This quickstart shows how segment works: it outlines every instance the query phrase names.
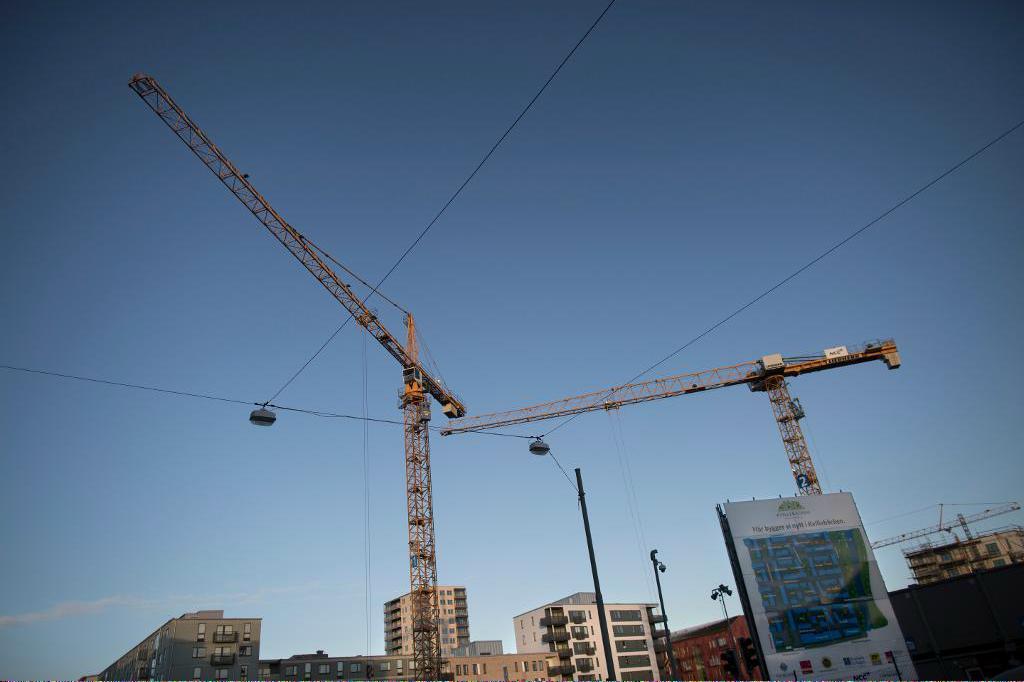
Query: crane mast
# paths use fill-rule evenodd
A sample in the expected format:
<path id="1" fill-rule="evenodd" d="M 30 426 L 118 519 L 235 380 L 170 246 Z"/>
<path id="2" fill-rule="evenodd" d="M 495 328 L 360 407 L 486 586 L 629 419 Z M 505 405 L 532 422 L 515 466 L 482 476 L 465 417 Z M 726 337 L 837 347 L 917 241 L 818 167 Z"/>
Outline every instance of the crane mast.
<path id="1" fill-rule="evenodd" d="M 768 395 L 799 494 L 821 494 L 821 487 L 799 423 L 805 414 L 799 403 L 789 394 L 786 378 L 872 361 L 883 361 L 889 369 L 897 369 L 901 362 L 895 341 L 888 339 L 870 342 L 851 350 L 844 346 L 827 349 L 819 356 L 784 357 L 778 354 L 765 356 L 760 359 L 702 371 L 657 378 L 641 382 L 623 385 L 518 409 L 454 419 L 440 430 L 443 436 L 534 422 L 601 410 L 617 409 L 624 406 L 731 386 L 747 385 L 751 391 L 764 392 Z"/>
<path id="2" fill-rule="evenodd" d="M 281 216 L 197 125 L 153 77 L 137 73 L 129 82 L 130 87 L 268 230 L 402 367 L 403 383 L 400 399 L 403 412 L 406 476 L 410 583 L 412 600 L 413 652 L 417 677 L 421 679 L 439 679 L 441 674 L 435 541 L 429 449 L 430 396 L 435 398 L 448 418 L 461 417 L 467 412 L 463 403 L 436 378 L 429 374 L 419 362 L 413 316 L 406 314 L 407 338 L 404 345 L 386 328 L 376 315 L 329 266 L 322 251 Z"/>

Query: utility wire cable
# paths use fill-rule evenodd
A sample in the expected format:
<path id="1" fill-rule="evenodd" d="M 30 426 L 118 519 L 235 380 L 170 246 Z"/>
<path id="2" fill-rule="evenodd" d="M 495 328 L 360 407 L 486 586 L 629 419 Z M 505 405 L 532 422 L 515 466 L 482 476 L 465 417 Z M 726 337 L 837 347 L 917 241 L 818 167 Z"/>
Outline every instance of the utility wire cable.
<path id="1" fill-rule="evenodd" d="M 700 333 L 675 350 L 626 381 L 624 385 L 632 383 L 666 362 L 773 293 L 862 234 L 870 228 L 973 160 L 1023 126 L 1024 118 L 923 185 L 859 228 L 854 231 L 790 274 Z M 567 418 L 542 435 L 550 434 L 575 420 L 582 413 L 578 413 Z M 602 401 L 615 394 L 614 390 L 605 395 Z"/>
<path id="2" fill-rule="evenodd" d="M 114 387 L 148 391 L 178 396 L 251 406 L 269 407 L 278 410 L 300 413 L 323 418 L 336 418 L 404 426 L 403 421 L 388 419 L 354 415 L 281 405 L 268 402 L 250 401 L 196 392 L 189 392 L 127 382 L 123 382 L 45 370 L 0 364 L 0 368 L 12 371 L 99 384 Z M 535 438 L 527 435 L 496 432 L 478 432 L 487 435 L 527 439 Z M 441 432 L 441 427 L 429 426 L 430 430 Z"/>
<path id="3" fill-rule="evenodd" d="M 411 252 L 418 245 L 455 201 L 525 116 L 560 72 L 595 29 L 617 0 L 611 0 L 605 8 L 562 60 L 536 93 L 497 140 L 435 215 L 426 225 L 385 274 L 371 290 L 363 302 L 368 302 L 379 290 Z M 347 318 L 324 343 L 274 395 L 273 400 L 299 376 L 336 336 L 351 318 Z"/>
<path id="4" fill-rule="evenodd" d="M 579 495 L 579 490 L 576 485 L 569 476 L 558 460 L 553 451 L 549 450 L 547 454 L 551 456 L 552 460 L 556 465 L 568 482 L 575 492 Z"/>

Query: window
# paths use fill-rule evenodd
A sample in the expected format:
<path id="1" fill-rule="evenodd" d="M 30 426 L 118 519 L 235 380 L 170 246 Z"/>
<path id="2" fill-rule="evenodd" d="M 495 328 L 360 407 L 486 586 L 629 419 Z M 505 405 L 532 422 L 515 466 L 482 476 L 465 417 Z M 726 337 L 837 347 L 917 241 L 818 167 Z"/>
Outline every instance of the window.
<path id="1" fill-rule="evenodd" d="M 351 673 L 352 672 L 360 672 L 361 670 L 361 664 L 356 662 L 352 662 L 354 663 L 351 663 L 349 668 Z"/>
<path id="2" fill-rule="evenodd" d="M 518 661 L 514 661 L 514 670 L 515 672 L 519 672 L 519 663 Z"/>
<path id="3" fill-rule="evenodd" d="M 379 663 L 378 668 L 379 670 L 384 671 L 390 670 L 391 666 L 391 665 L 390 661 L 383 661 Z"/>
<path id="4" fill-rule="evenodd" d="M 537 661 L 535 660 L 531 662 L 531 670 L 535 672 L 538 670 L 537 665 Z"/>
<path id="5" fill-rule="evenodd" d="M 205 647 L 198 646 L 200 647 L 194 647 L 192 651 L 192 658 L 204 658 L 206 654 L 206 650 Z"/>
<path id="6" fill-rule="evenodd" d="M 205 623 L 199 623 L 196 637 L 196 641 L 201 642 L 205 641 L 206 625 Z"/>
<path id="7" fill-rule="evenodd" d="M 639 670 L 619 673 L 619 679 L 624 681 L 633 680 L 649 680 L 653 679 L 652 671 L 648 669 L 649 670 Z"/>
<path id="8" fill-rule="evenodd" d="M 240 679 L 242 680 L 246 680 L 247 678 L 247 665 L 241 665 L 240 668 Z"/>
<path id="9" fill-rule="evenodd" d="M 344 662 L 342 661 L 338 661 L 336 667 L 337 672 L 339 673 L 343 673 L 344 671 Z"/>
<path id="10" fill-rule="evenodd" d="M 220 668 L 215 670 L 215 679 L 228 679 L 228 673 L 230 671 L 226 668 Z"/>
<path id="11" fill-rule="evenodd" d="M 252 656 L 252 645 L 244 645 L 239 647 L 239 656 Z"/>
<path id="12" fill-rule="evenodd" d="M 202 667 L 194 667 L 192 674 L 192 680 L 200 680 L 202 677 Z"/>
<path id="13" fill-rule="evenodd" d="M 216 628 L 216 634 L 233 634 L 233 625 L 218 625 Z"/>
<path id="14" fill-rule="evenodd" d="M 318 674 L 327 674 L 330 672 L 330 668 L 329 664 L 320 664 L 318 667 Z"/>
<path id="15" fill-rule="evenodd" d="M 645 639 L 633 639 L 631 640 L 616 640 L 615 645 L 618 652 L 648 651 L 647 640 Z"/>
<path id="16" fill-rule="evenodd" d="M 632 636 L 644 636 L 644 630 L 643 625 L 613 625 L 613 634 L 615 637 Z"/>
<path id="17" fill-rule="evenodd" d="M 640 656 L 618 656 L 618 665 L 620 669 L 625 668 L 633 668 L 645 666 L 650 666 L 650 660 L 648 656 Z"/>
<path id="18" fill-rule="evenodd" d="M 246 641 L 251 641 L 251 623 L 245 623 L 244 625 L 243 640 Z"/>
<path id="19" fill-rule="evenodd" d="M 297 665 L 289 665 L 291 666 L 286 666 L 285 671 L 285 675 L 296 676 L 297 674 Z"/>
<path id="20" fill-rule="evenodd" d="M 1000 558 L 993 560 L 993 567 L 1000 567 L 1005 565 L 1005 563 L 1004 559 Z"/>
<path id="21" fill-rule="evenodd" d="M 610 613 L 612 621 L 642 621 L 640 610 L 611 610 Z"/>
<path id="22" fill-rule="evenodd" d="M 999 553 L 998 544 L 994 542 L 986 544 L 987 551 L 990 555 L 994 555 Z"/>
<path id="23" fill-rule="evenodd" d="M 487 664 L 482 662 L 481 667 L 482 674 L 486 675 L 487 671 Z"/>

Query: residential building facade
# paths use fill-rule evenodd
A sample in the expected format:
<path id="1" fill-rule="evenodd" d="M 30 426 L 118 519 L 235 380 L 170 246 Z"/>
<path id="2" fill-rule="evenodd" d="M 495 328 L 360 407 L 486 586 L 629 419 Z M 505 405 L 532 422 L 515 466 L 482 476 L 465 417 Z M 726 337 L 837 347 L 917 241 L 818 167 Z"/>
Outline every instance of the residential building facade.
<path id="1" fill-rule="evenodd" d="M 609 676 L 602 643 L 595 592 L 580 592 L 518 615 L 513 620 L 517 653 L 546 653 L 548 662 L 547 678 L 566 680 L 608 680 Z M 664 628 L 656 629 L 656 623 L 665 621 L 654 603 L 604 603 L 615 669 L 615 680 L 660 680 L 655 647 L 659 629 L 663 636 Z"/>
<path id="2" fill-rule="evenodd" d="M 412 656 L 378 656 L 368 655 L 331 657 L 321 649 L 314 653 L 294 655 L 284 659 L 265 659 L 259 661 L 258 680 L 326 680 L 330 679 L 359 680 L 398 680 L 415 679 L 415 670 Z"/>
<path id="3" fill-rule="evenodd" d="M 750 636 L 745 618 L 741 616 L 733 616 L 726 620 L 722 619 L 672 632 L 671 638 L 673 650 L 680 669 L 681 680 L 698 680 L 763 679 L 759 669 L 754 671 L 745 670 L 738 642 Z M 739 671 L 739 676 L 727 674 L 723 668 L 720 655 L 729 650 L 734 650 Z M 663 670 L 667 663 L 663 661 Z"/>
<path id="4" fill-rule="evenodd" d="M 1024 527 L 1012 526 L 988 532 L 966 539 L 940 545 L 926 544 L 911 550 L 905 550 L 904 554 L 917 584 L 924 585 L 972 573 L 976 571 L 995 568 L 1024 562 Z"/>
<path id="5" fill-rule="evenodd" d="M 439 640 L 442 657 L 449 657 L 456 648 L 469 645 L 470 641 L 469 620 L 466 588 L 462 586 L 446 585 L 437 586 L 439 616 Z M 412 625 L 412 603 L 410 594 L 407 593 L 384 604 L 385 651 L 388 656 L 411 656 L 413 652 Z"/>
<path id="6" fill-rule="evenodd" d="M 449 659 L 451 672 L 456 682 L 488 682 L 494 680 L 501 680 L 509 682 L 522 682 L 548 678 L 547 670 L 553 665 L 557 665 L 559 659 L 555 656 L 542 652 L 533 653 L 501 654 L 494 655 L 488 654 L 465 656 L 456 656 Z"/>
<path id="7" fill-rule="evenodd" d="M 169 620 L 129 650 L 97 676 L 99 680 L 202 680 L 221 679 L 240 680 L 255 679 L 258 665 L 261 623 L 261 618 L 225 618 L 223 610 L 204 610 L 185 614 Z"/>

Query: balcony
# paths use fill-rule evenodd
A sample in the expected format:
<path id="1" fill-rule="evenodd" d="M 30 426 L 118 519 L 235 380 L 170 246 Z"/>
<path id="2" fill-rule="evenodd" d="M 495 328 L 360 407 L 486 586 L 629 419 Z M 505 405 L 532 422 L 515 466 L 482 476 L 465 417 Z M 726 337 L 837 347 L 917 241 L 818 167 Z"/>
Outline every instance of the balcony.
<path id="1" fill-rule="evenodd" d="M 568 624 L 568 618 L 561 615 L 557 615 L 553 616 L 545 616 L 540 619 L 539 624 L 543 627 L 560 626 L 564 626 Z"/>
<path id="2" fill-rule="evenodd" d="M 569 632 L 554 632 L 552 633 L 546 633 L 542 635 L 542 643 L 565 642 L 569 641 Z"/>
<path id="3" fill-rule="evenodd" d="M 562 648 L 558 649 L 556 653 L 560 659 L 568 659 L 572 658 L 573 654 L 572 650 L 566 647 L 567 648 Z"/>
<path id="4" fill-rule="evenodd" d="M 573 639 L 578 640 L 584 640 L 589 639 L 590 635 L 586 628 L 572 628 L 572 635 Z"/>
<path id="5" fill-rule="evenodd" d="M 665 639 L 660 637 L 654 640 L 654 651 L 658 653 L 662 653 L 667 651 L 668 647 Z"/>
<path id="6" fill-rule="evenodd" d="M 574 667 L 570 664 L 560 664 L 562 665 L 550 666 L 548 668 L 548 674 L 550 677 L 563 676 L 567 677 L 572 675 L 575 671 Z"/>
<path id="7" fill-rule="evenodd" d="M 659 614 L 649 613 L 649 622 L 653 624 L 658 623 L 662 623 L 666 622 L 666 618 L 663 614 Z"/>
<path id="8" fill-rule="evenodd" d="M 229 654 L 212 654 L 210 657 L 210 664 L 213 666 L 229 666 L 234 664 L 235 660 L 235 656 L 234 652 Z"/>
<path id="9" fill-rule="evenodd" d="M 581 624 L 586 622 L 586 614 L 581 612 L 579 613 L 571 612 L 570 618 L 572 623 L 577 624 Z"/>
<path id="10" fill-rule="evenodd" d="M 213 634 L 213 643 L 233 643 L 238 641 L 238 632 L 222 632 Z"/>
<path id="11" fill-rule="evenodd" d="M 594 645 L 590 644 L 586 644 L 585 646 L 577 648 L 576 651 L 578 654 L 592 656 L 596 654 L 596 649 Z"/>
<path id="12" fill-rule="evenodd" d="M 585 659 L 577 661 L 576 666 L 577 671 L 581 673 L 585 673 L 593 671 L 594 669 L 593 663 L 588 659 Z"/>

